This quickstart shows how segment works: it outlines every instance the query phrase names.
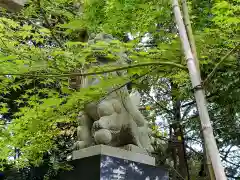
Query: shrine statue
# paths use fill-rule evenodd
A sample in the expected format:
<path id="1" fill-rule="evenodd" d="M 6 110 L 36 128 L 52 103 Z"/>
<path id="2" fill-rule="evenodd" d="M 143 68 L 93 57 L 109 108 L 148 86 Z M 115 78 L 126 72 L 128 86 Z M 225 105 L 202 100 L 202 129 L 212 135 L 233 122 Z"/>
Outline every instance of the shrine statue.
<path id="1" fill-rule="evenodd" d="M 99 100 L 98 103 L 90 103 L 86 105 L 84 111 L 79 113 L 78 121 L 77 136 L 77 141 L 74 145 L 75 150 L 88 147 L 94 145 L 98 144 L 102 144 L 111 146 L 116 147 L 126 147 L 129 145 L 134 146 L 140 149 L 144 152 L 149 153 L 153 151 L 150 140 L 148 124 L 144 117 L 138 109 L 140 101 L 140 95 L 138 91 L 134 90 L 129 94 L 129 93 L 126 87 L 123 87 L 119 89 L 110 93 L 105 97 Z M 99 41 L 110 42 L 115 39 L 110 35 L 101 33 L 94 38 L 88 41 L 91 43 L 95 43 Z M 127 55 L 123 52 L 119 52 L 116 57 L 119 57 L 118 62 L 103 62 L 106 63 L 112 63 L 125 64 L 128 59 Z M 95 83 L 87 77 L 82 78 L 80 89 L 81 88 L 88 87 Z M 114 75 L 119 76 L 124 76 L 124 73 L 115 72 Z"/>

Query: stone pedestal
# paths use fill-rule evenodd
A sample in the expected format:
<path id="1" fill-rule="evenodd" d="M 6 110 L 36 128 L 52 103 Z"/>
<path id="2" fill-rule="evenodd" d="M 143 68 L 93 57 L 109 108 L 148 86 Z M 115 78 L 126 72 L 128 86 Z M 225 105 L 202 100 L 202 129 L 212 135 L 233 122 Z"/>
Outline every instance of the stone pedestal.
<path id="1" fill-rule="evenodd" d="M 154 158 L 143 154 L 132 152 L 127 151 L 123 149 L 99 145 L 73 152 L 73 160 L 69 163 L 74 168 L 70 171 L 66 171 L 60 174 L 58 178 L 60 180 L 168 180 L 168 171 L 164 168 L 155 167 L 155 162 Z"/>

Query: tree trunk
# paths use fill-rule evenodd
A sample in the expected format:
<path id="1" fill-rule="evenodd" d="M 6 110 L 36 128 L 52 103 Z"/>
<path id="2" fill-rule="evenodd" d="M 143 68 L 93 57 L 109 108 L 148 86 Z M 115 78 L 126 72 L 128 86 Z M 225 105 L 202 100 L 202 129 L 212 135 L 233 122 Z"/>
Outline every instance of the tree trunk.
<path id="1" fill-rule="evenodd" d="M 213 131 L 208 112 L 206 104 L 206 99 L 202 85 L 200 74 L 196 65 L 194 58 L 188 39 L 185 26 L 184 25 L 181 14 L 178 2 L 178 0 L 173 0 L 172 2 L 175 18 L 178 28 L 186 60 L 192 84 L 197 105 L 199 112 L 202 127 L 204 139 L 206 143 L 206 147 L 211 160 L 213 165 L 215 176 L 217 180 L 226 180 L 226 177 L 223 166 L 222 166 L 220 157 L 215 138 L 214 139 Z"/>
<path id="2" fill-rule="evenodd" d="M 171 124 L 169 127 L 170 132 L 170 136 L 169 147 L 171 151 L 171 157 L 172 155 L 174 169 L 177 171 L 178 170 L 177 167 L 177 158 L 175 144 L 174 140 L 175 138 L 174 139 L 173 128 Z M 172 178 L 173 180 L 177 180 L 177 176 L 178 177 L 176 172 L 174 171 L 173 170 Z"/>
<path id="3" fill-rule="evenodd" d="M 174 132 L 171 140 L 174 144 L 173 145 L 176 152 L 176 156 L 178 157 L 177 168 L 177 169 L 182 177 L 185 179 L 189 179 L 189 174 L 187 161 L 186 156 L 186 151 L 184 139 L 183 134 L 183 129 L 181 125 L 181 102 L 178 98 L 174 93 L 175 92 L 177 92 L 177 85 L 173 83 L 171 83 L 172 98 L 173 104 L 173 110 L 174 116 L 173 121 L 175 122 L 171 124 L 170 128 L 172 128 Z"/>

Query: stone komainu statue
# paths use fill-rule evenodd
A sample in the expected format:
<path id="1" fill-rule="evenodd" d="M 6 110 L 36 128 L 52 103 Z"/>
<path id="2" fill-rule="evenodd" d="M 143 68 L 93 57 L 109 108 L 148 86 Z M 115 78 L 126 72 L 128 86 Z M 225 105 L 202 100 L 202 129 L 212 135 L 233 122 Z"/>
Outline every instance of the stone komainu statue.
<path id="1" fill-rule="evenodd" d="M 126 87 L 121 88 L 111 93 L 106 97 L 102 99 L 97 103 L 91 103 L 86 105 L 84 111 L 79 113 L 78 122 L 79 125 L 77 129 L 77 141 L 74 145 L 75 150 L 83 148 L 97 144 L 102 144 L 117 147 L 128 148 L 128 150 L 132 150 L 137 149 L 144 153 L 150 153 L 153 149 L 151 145 L 148 128 L 147 122 L 144 117 L 138 109 L 138 106 L 140 102 L 140 95 L 137 91 L 133 91 L 130 95 Z M 88 43 L 92 44 L 98 41 L 110 42 L 110 41 L 114 40 L 112 36 L 107 34 L 98 34 L 95 38 L 91 39 Z M 123 52 L 116 54 L 119 58 L 116 63 L 123 64 L 127 62 L 128 56 Z M 82 79 L 80 88 L 86 87 L 96 83 L 86 77 Z M 129 147 L 134 147 L 137 146 L 138 148 L 129 149 Z M 100 61 L 100 64 L 109 63 L 105 61 L 104 63 Z M 116 76 L 124 74 L 115 73 Z"/>

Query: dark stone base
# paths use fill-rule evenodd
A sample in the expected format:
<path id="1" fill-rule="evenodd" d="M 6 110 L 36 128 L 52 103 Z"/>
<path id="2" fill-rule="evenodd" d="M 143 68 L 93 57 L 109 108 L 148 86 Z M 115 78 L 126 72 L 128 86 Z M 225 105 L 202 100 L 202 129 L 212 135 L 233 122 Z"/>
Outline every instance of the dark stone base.
<path id="1" fill-rule="evenodd" d="M 141 163 L 123 159 L 106 155 L 94 155 L 96 156 L 85 157 L 87 158 L 78 159 L 74 160 L 69 163 L 73 166 L 73 170 L 61 173 L 58 178 L 60 180 L 168 180 L 168 173 L 166 169 L 153 166 Z"/>

